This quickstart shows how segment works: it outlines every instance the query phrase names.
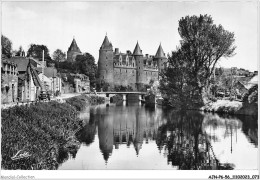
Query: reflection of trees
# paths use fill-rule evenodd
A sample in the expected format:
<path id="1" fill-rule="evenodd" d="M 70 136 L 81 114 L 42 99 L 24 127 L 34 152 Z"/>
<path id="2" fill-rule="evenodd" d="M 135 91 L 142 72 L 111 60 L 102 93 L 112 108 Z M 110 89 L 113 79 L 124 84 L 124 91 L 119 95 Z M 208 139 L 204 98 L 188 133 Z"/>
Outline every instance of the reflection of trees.
<path id="1" fill-rule="evenodd" d="M 219 166 L 218 162 L 214 155 L 209 143 L 206 138 L 202 133 L 201 128 L 203 119 L 203 115 L 197 112 L 188 112 L 186 113 L 173 111 L 172 113 L 169 113 L 168 122 L 160 126 L 158 130 L 158 134 L 156 142 L 160 150 L 164 149 L 167 156 L 167 161 L 180 169 L 226 169 Z"/>
<path id="2" fill-rule="evenodd" d="M 94 140 L 94 139 L 96 132 L 96 122 L 94 118 L 94 115 L 92 114 L 90 114 L 90 121 L 76 134 L 78 139 L 80 142 L 86 144 L 84 145 L 88 145 L 91 144 Z"/>
<path id="3" fill-rule="evenodd" d="M 245 116 L 239 115 L 241 116 L 237 116 L 242 122 L 243 123 L 242 130 L 247 136 L 254 145 L 258 146 L 258 120 L 257 116 Z"/>

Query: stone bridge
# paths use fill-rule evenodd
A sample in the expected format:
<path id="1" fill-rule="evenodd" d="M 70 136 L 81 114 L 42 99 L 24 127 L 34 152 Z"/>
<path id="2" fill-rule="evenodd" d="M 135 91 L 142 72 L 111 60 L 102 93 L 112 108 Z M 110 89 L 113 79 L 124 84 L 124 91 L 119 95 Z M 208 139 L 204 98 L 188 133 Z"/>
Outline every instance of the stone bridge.
<path id="1" fill-rule="evenodd" d="M 117 94 L 122 94 L 123 96 L 123 100 L 125 101 L 127 100 L 127 96 L 132 95 L 138 95 L 138 98 L 140 102 L 143 98 L 144 100 L 144 94 L 145 96 L 146 92 L 96 92 L 97 95 L 104 95 L 109 98 Z"/>

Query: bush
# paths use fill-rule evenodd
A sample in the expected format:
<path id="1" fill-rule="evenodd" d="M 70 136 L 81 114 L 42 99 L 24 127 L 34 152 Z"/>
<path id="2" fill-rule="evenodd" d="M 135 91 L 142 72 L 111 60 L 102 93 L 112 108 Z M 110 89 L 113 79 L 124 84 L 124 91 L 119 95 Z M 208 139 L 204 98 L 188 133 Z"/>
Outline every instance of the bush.
<path id="1" fill-rule="evenodd" d="M 246 94 L 244 95 L 243 100 L 243 104 L 255 104 L 253 103 L 257 104 L 258 102 L 258 85 L 254 85 L 254 86 L 250 88 Z"/>
<path id="2" fill-rule="evenodd" d="M 79 96 L 78 96 L 66 99 L 66 103 L 67 103 L 76 108 L 77 111 L 81 111 L 88 105 L 89 99 L 86 95 L 81 95 Z"/>
<path id="3" fill-rule="evenodd" d="M 26 106 L 17 106 L 7 109 L 2 110 L 1 116 L 2 120 L 2 125 L 1 129 L 2 133 L 2 141 L 1 145 L 2 159 L 1 167 L 5 169 L 57 169 L 58 165 L 57 157 L 59 157 L 64 144 L 66 144 L 69 137 L 74 136 L 74 132 L 81 127 L 81 121 L 77 116 L 77 112 L 75 108 L 66 103 L 61 104 L 57 102 L 51 102 L 45 103 L 41 102 L 34 105 Z M 18 160 L 10 159 L 20 150 L 27 152 L 32 156 Z"/>
<path id="4" fill-rule="evenodd" d="M 89 96 L 85 94 L 82 94 L 82 95 L 66 99 L 66 103 L 70 104 L 70 105 L 75 107 L 78 111 L 82 111 L 86 106 L 90 104 L 91 105 L 95 105 L 105 103 L 105 98 L 103 97 L 98 96 L 94 95 Z"/>

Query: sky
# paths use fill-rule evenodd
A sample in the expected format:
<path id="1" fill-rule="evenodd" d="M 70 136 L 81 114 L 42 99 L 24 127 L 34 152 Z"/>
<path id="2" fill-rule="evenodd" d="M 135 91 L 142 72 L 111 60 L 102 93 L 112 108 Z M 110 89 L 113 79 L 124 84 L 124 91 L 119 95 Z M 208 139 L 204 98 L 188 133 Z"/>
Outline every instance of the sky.
<path id="1" fill-rule="evenodd" d="M 2 2 L 2 34 L 9 38 L 13 44 L 13 49 L 18 49 L 20 45 L 27 51 L 30 44 L 42 44 L 48 46 L 51 56 L 56 49 L 60 49 L 66 53 L 74 37 L 81 51 L 91 53 L 97 62 L 100 47 L 106 34 L 114 48 L 118 48 L 123 54 L 127 49 L 133 52 L 137 40 L 144 54 L 155 55 L 160 42 L 166 54 L 170 53 L 175 50 L 180 43 L 180 37 L 178 33 L 178 22 L 182 17 L 195 15 L 206 14 L 211 15 L 216 25 L 221 24 L 227 30 L 235 33 L 236 55 L 228 59 L 222 58 L 218 66 L 225 67 L 233 67 L 244 68 L 253 71 L 258 69 L 257 48 L 258 39 L 257 30 L 257 12 L 257 0 L 254 1 L 225 2 L 215 1 L 199 1 L 195 2 L 173 1 L 168 1 L 118 2 L 45 2 Z"/>

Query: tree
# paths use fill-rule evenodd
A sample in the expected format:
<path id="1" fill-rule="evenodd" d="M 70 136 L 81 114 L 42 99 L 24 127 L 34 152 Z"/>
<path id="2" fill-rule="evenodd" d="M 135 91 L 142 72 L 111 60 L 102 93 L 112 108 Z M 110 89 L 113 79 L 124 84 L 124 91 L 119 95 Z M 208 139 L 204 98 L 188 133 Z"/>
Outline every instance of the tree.
<path id="1" fill-rule="evenodd" d="M 214 25 L 211 17 L 207 15 L 201 15 L 199 16 L 187 16 L 179 21 L 179 26 L 178 30 L 181 37 L 181 47 L 185 53 L 185 60 L 189 62 L 191 75 L 196 79 L 197 87 L 201 90 L 208 85 L 207 82 L 211 76 L 214 70 L 216 63 L 219 61 L 221 57 L 225 57 L 225 58 L 233 56 L 235 48 L 234 43 L 234 33 L 228 31 L 223 28 L 222 25 Z"/>
<path id="2" fill-rule="evenodd" d="M 12 54 L 12 44 L 11 40 L 10 40 L 6 37 L 3 35 L 1 37 L 2 54 L 3 54 L 10 58 Z"/>
<path id="3" fill-rule="evenodd" d="M 188 62 L 184 60 L 185 58 L 185 54 L 180 50 L 182 49 L 177 49 L 179 50 L 173 51 L 171 56 L 168 57 L 168 66 L 161 74 L 160 84 L 159 88 L 164 98 L 167 97 L 171 104 L 182 109 L 187 109 L 189 105 L 193 104 L 193 101 L 195 101 L 195 97 L 196 89 L 192 80 L 193 79 L 190 75 L 189 71 L 191 70 L 187 67 L 189 67 Z M 191 98 L 191 93 L 195 94 Z"/>
<path id="4" fill-rule="evenodd" d="M 54 51 L 53 56 L 53 60 L 56 61 L 61 62 L 65 60 L 66 56 L 67 55 L 63 52 L 61 51 L 63 50 L 58 49 Z"/>
<path id="5" fill-rule="evenodd" d="M 17 51 L 15 51 L 15 56 L 22 56 L 24 52 L 23 48 L 21 47 L 23 46 L 19 46 L 19 50 Z"/>
<path id="6" fill-rule="evenodd" d="M 197 103 L 201 103 L 201 99 L 205 104 L 205 95 L 209 86 L 209 81 L 214 71 L 215 66 L 221 57 L 230 57 L 234 55 L 235 46 L 234 45 L 234 33 L 228 32 L 220 25 L 214 25 L 211 17 L 207 15 L 201 15 L 199 16 L 187 16 L 179 20 L 179 26 L 178 30 L 181 37 L 180 46 L 172 55 L 169 59 L 169 67 L 162 73 L 161 88 L 167 95 L 173 96 L 178 98 L 183 107 L 185 103 L 189 103 L 185 100 L 190 100 L 197 99 Z M 171 69 L 175 72 L 170 72 Z"/>
<path id="7" fill-rule="evenodd" d="M 27 52 L 27 57 L 31 57 L 30 56 L 37 59 L 41 61 L 43 56 L 43 49 L 44 51 L 44 59 L 47 63 L 47 65 L 52 64 L 50 63 L 54 63 L 49 54 L 49 48 L 48 50 L 47 46 L 43 45 L 31 44 Z"/>
<path id="8" fill-rule="evenodd" d="M 93 56 L 92 55 L 88 53 L 84 53 L 83 55 L 78 55 L 76 58 L 75 64 L 76 70 L 79 74 L 80 73 L 84 74 L 88 76 L 90 80 L 90 85 L 91 87 L 95 87 L 96 75 L 97 69 L 97 65 L 95 64 L 95 60 Z"/>

